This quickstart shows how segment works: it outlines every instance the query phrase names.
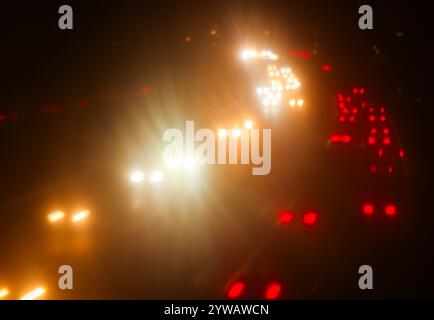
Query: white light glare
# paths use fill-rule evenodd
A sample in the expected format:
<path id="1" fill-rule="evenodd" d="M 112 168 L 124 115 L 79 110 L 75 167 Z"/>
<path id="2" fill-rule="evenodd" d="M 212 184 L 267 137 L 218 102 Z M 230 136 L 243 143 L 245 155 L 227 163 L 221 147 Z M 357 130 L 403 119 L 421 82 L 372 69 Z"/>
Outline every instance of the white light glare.
<path id="1" fill-rule="evenodd" d="M 143 181 L 145 177 L 144 173 L 140 170 L 134 170 L 130 175 L 130 182 L 135 183 L 133 184 L 138 184 L 142 182 Z"/>
<path id="2" fill-rule="evenodd" d="M 43 287 L 39 287 L 29 292 L 20 298 L 20 300 L 32 300 L 36 299 L 40 297 L 44 294 L 46 290 Z"/>
<path id="3" fill-rule="evenodd" d="M 73 215 L 71 220 L 72 220 L 73 223 L 86 219 L 89 215 L 91 213 L 87 210 L 82 210 L 84 211 L 80 211 Z"/>

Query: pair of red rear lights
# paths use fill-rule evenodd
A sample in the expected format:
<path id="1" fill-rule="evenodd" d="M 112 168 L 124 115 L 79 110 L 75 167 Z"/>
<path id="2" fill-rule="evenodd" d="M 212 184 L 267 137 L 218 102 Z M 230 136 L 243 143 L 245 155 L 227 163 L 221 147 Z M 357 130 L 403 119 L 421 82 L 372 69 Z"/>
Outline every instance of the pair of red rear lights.
<path id="1" fill-rule="evenodd" d="M 363 88 L 353 88 L 354 89 L 352 91 L 355 96 L 357 94 L 364 95 L 365 91 L 365 89 Z"/>
<path id="2" fill-rule="evenodd" d="M 364 215 L 370 216 L 374 214 L 375 214 L 375 206 L 371 203 L 366 203 L 362 205 L 362 210 Z M 397 214 L 397 209 L 396 205 L 392 204 L 386 204 L 383 209 L 384 209 L 384 213 L 388 216 L 393 216 Z"/>
<path id="3" fill-rule="evenodd" d="M 278 282 L 272 282 L 267 285 L 267 286 L 264 293 L 264 298 L 268 300 L 273 300 L 278 299 L 281 295 L 282 289 L 282 285 Z M 246 285 L 243 281 L 237 281 L 233 283 L 232 283 L 227 292 L 226 296 L 230 299 L 237 299 L 242 297 L 244 293 Z"/>
<path id="4" fill-rule="evenodd" d="M 313 225 L 317 223 L 318 217 L 318 213 L 314 211 L 309 211 L 303 214 L 302 220 L 305 225 Z M 294 218 L 294 214 L 290 212 L 286 211 L 284 211 L 279 214 L 278 219 L 279 223 L 282 224 L 289 224 L 293 222 Z"/>

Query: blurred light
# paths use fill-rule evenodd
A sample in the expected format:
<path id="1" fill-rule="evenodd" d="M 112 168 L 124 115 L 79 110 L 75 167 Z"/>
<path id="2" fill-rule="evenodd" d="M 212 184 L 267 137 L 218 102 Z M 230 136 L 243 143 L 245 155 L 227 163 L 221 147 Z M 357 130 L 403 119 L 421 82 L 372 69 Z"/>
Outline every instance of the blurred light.
<path id="1" fill-rule="evenodd" d="M 304 224 L 308 225 L 312 225 L 316 223 L 317 219 L 317 213 L 312 211 L 304 214 L 303 219 Z"/>
<path id="2" fill-rule="evenodd" d="M 245 286 L 244 282 L 240 281 L 236 281 L 230 286 L 228 291 L 227 293 L 227 297 L 230 299 L 234 299 L 239 298 L 242 294 L 244 290 Z"/>
<path id="3" fill-rule="evenodd" d="M 359 92 L 362 96 L 365 92 L 365 89 L 364 88 L 360 88 Z"/>
<path id="4" fill-rule="evenodd" d="M 5 297 L 9 295 L 9 290 L 7 288 L 4 288 L 0 289 L 0 299 L 4 299 Z"/>
<path id="5" fill-rule="evenodd" d="M 74 223 L 85 219 L 89 216 L 90 212 L 88 210 L 85 210 L 78 212 L 73 215 L 71 221 L 74 222 Z"/>
<path id="6" fill-rule="evenodd" d="M 338 104 L 339 109 L 340 108 L 341 109 L 345 108 L 345 103 L 341 102 Z"/>
<path id="7" fill-rule="evenodd" d="M 149 177 L 149 183 L 157 183 L 161 181 L 162 181 L 163 177 L 163 173 L 161 171 L 157 170 L 151 173 Z"/>
<path id="8" fill-rule="evenodd" d="M 376 134 L 377 133 L 377 129 L 375 128 L 371 128 L 370 132 L 372 133 L 370 134 Z"/>
<path id="9" fill-rule="evenodd" d="M 369 117 L 369 121 L 373 122 L 374 120 L 375 122 L 376 118 L 374 115 L 370 115 Z"/>
<path id="10" fill-rule="evenodd" d="M 328 72 L 326 71 L 331 71 L 332 69 L 333 68 L 329 65 L 323 65 L 321 66 L 322 70 Z"/>
<path id="11" fill-rule="evenodd" d="M 246 120 L 244 123 L 244 127 L 247 129 L 252 129 L 253 127 L 253 121 L 249 120 Z"/>
<path id="12" fill-rule="evenodd" d="M 357 112 L 358 114 L 358 109 L 357 108 L 353 108 L 352 111 L 352 113 L 356 114 Z"/>
<path id="13" fill-rule="evenodd" d="M 380 110 L 381 113 L 384 113 L 385 111 L 384 107 L 383 106 Z"/>
<path id="14" fill-rule="evenodd" d="M 370 136 L 369 138 L 368 136 L 368 143 L 372 145 L 373 143 L 374 145 L 376 141 L 375 137 Z"/>
<path id="15" fill-rule="evenodd" d="M 265 292 L 265 299 L 270 300 L 274 300 L 279 298 L 281 294 L 282 287 L 280 283 L 275 282 L 268 285 Z"/>
<path id="16" fill-rule="evenodd" d="M 226 137 L 227 135 L 227 130 L 225 129 L 219 129 L 218 132 L 218 136 L 222 138 Z"/>
<path id="17" fill-rule="evenodd" d="M 374 212 L 374 206 L 372 204 L 368 203 L 367 203 L 363 205 L 363 213 L 366 215 L 372 215 Z"/>
<path id="18" fill-rule="evenodd" d="M 304 100 L 302 99 L 298 99 L 297 101 L 297 105 L 300 107 L 302 107 L 304 103 Z"/>
<path id="19" fill-rule="evenodd" d="M 40 297 L 46 292 L 45 288 L 41 287 L 39 287 L 27 293 L 19 299 L 22 300 L 34 300 Z"/>
<path id="20" fill-rule="evenodd" d="M 387 118 L 383 115 L 379 118 L 381 119 L 379 120 L 384 122 L 386 119 Z"/>
<path id="21" fill-rule="evenodd" d="M 331 136 L 330 139 L 331 142 L 339 142 L 341 141 L 341 137 L 338 135 L 335 134 Z"/>
<path id="22" fill-rule="evenodd" d="M 349 112 L 348 108 L 343 108 L 342 111 L 344 114 L 348 114 Z"/>
<path id="23" fill-rule="evenodd" d="M 344 122 L 345 120 L 345 118 L 342 114 L 341 117 L 340 115 L 338 119 L 339 121 L 340 122 Z"/>
<path id="24" fill-rule="evenodd" d="M 400 159 L 401 158 L 405 157 L 404 156 L 404 151 L 401 149 L 399 152 Z"/>
<path id="25" fill-rule="evenodd" d="M 354 93 L 352 94 L 356 94 L 360 91 L 356 88 L 353 88 L 352 92 Z"/>
<path id="26" fill-rule="evenodd" d="M 131 173 L 129 178 L 131 183 L 137 184 L 141 183 L 144 179 L 145 176 L 143 172 L 139 170 L 136 170 Z"/>
<path id="27" fill-rule="evenodd" d="M 239 129 L 233 129 L 232 134 L 234 137 L 240 137 L 241 133 Z"/>
<path id="28" fill-rule="evenodd" d="M 372 173 L 376 173 L 377 172 L 377 168 L 375 164 L 372 164 L 370 167 L 370 172 Z"/>
<path id="29" fill-rule="evenodd" d="M 390 165 L 388 167 L 388 172 L 389 174 L 393 173 L 393 167 L 394 166 Z"/>
<path id="30" fill-rule="evenodd" d="M 354 122 L 355 121 L 355 117 L 353 116 L 352 115 L 349 119 L 350 122 Z"/>
<path id="31" fill-rule="evenodd" d="M 291 99 L 289 102 L 290 107 L 294 107 L 296 104 L 296 103 L 295 99 Z"/>
<path id="32" fill-rule="evenodd" d="M 383 133 L 386 135 L 388 135 L 390 132 L 388 128 L 384 128 Z"/>
<path id="33" fill-rule="evenodd" d="M 168 168 L 170 169 L 174 169 L 178 167 L 179 163 L 179 161 L 175 158 L 168 158 L 170 159 L 165 159 L 165 163 Z"/>
<path id="34" fill-rule="evenodd" d="M 385 206 L 385 214 L 391 216 L 396 214 L 396 209 L 395 205 L 390 204 Z"/>
<path id="35" fill-rule="evenodd" d="M 381 157 L 383 156 L 383 150 L 380 148 L 378 151 L 378 156 Z"/>
<path id="36" fill-rule="evenodd" d="M 281 224 L 287 224 L 291 222 L 292 222 L 294 217 L 292 213 L 288 212 L 281 212 L 278 219 Z"/>
<path id="37" fill-rule="evenodd" d="M 345 135 L 341 137 L 341 141 L 345 143 L 347 143 L 351 142 L 351 136 L 347 135 Z"/>
<path id="38" fill-rule="evenodd" d="M 47 215 L 49 221 L 51 222 L 55 222 L 60 220 L 64 218 L 65 214 L 63 211 L 55 211 Z"/>
<path id="39" fill-rule="evenodd" d="M 187 156 L 184 160 L 184 167 L 187 169 L 191 169 L 195 167 L 196 165 L 196 161 L 194 157 L 192 156 Z M 161 177 L 159 181 L 161 181 L 162 177 L 162 174 Z"/>
<path id="40" fill-rule="evenodd" d="M 383 140 L 383 142 L 385 145 L 389 145 L 390 143 L 390 138 L 389 137 L 385 137 Z"/>

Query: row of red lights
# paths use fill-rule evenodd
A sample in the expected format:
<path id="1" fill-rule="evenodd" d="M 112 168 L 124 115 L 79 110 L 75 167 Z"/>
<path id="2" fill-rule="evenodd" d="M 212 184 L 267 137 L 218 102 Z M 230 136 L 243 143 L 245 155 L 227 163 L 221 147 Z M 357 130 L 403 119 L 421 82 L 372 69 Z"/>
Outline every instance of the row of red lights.
<path id="1" fill-rule="evenodd" d="M 362 210 L 364 214 L 368 216 L 372 216 L 375 212 L 375 208 L 374 204 L 370 203 L 366 203 L 362 205 Z M 388 216 L 394 216 L 397 212 L 397 207 L 393 204 L 386 204 L 383 209 L 384 209 L 384 213 Z"/>
<path id="2" fill-rule="evenodd" d="M 309 211 L 303 214 L 302 220 L 305 225 L 313 225 L 317 223 L 318 217 L 318 213 L 314 211 Z M 289 224 L 293 222 L 294 218 L 294 214 L 288 211 L 284 211 L 279 214 L 278 219 L 279 223 L 282 224 Z"/>
<path id="3" fill-rule="evenodd" d="M 246 286 L 246 284 L 242 281 L 238 280 L 230 285 L 226 295 L 228 299 L 237 299 L 242 297 L 244 293 Z M 264 294 L 264 298 L 268 300 L 273 300 L 278 299 L 281 295 L 282 289 L 282 285 L 278 282 L 270 282 L 272 283 L 268 284 L 265 290 Z"/>

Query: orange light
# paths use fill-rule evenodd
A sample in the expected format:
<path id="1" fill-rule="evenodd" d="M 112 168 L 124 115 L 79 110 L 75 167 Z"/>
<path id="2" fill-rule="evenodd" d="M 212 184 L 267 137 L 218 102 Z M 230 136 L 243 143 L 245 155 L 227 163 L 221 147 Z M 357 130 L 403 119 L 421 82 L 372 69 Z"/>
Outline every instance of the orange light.
<path id="1" fill-rule="evenodd" d="M 236 281 L 230 286 L 228 291 L 227 293 L 227 297 L 230 299 L 234 299 L 239 298 L 242 294 L 244 290 L 245 286 L 244 282 L 240 281 Z"/>
<path id="2" fill-rule="evenodd" d="M 274 300 L 279 298 L 281 294 L 282 287 L 280 283 L 275 282 L 270 284 L 267 286 L 265 294 L 265 299 L 270 300 Z"/>
<path id="3" fill-rule="evenodd" d="M 4 299 L 5 297 L 9 295 L 9 290 L 7 288 L 4 288 L 0 289 L 0 299 Z"/>

